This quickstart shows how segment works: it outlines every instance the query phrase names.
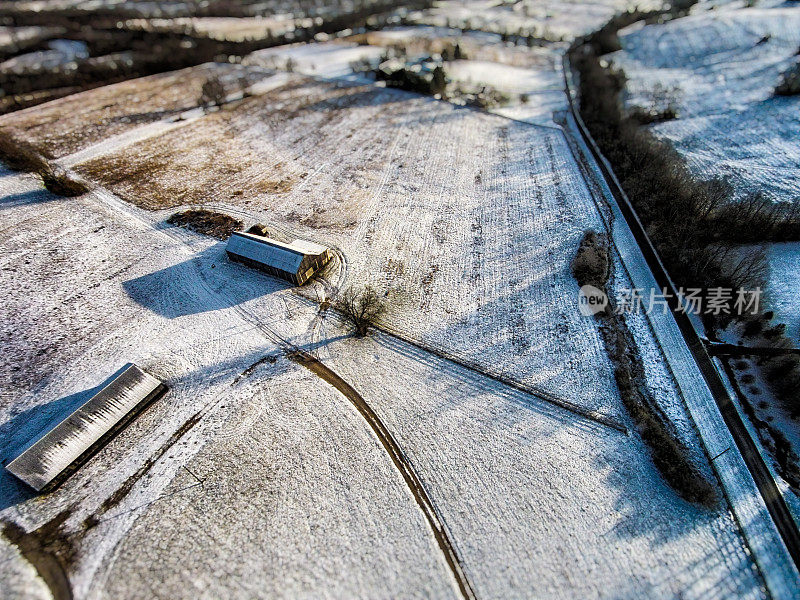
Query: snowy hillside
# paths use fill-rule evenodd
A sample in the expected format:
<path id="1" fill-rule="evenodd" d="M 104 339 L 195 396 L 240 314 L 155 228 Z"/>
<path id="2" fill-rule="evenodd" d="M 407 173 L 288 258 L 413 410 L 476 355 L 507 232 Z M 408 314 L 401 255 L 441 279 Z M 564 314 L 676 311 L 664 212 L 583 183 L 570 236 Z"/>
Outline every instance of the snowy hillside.
<path id="1" fill-rule="evenodd" d="M 620 35 L 623 50 L 608 57 L 623 70 L 628 78 L 629 104 L 647 106 L 649 93 L 658 85 L 677 88 L 678 119 L 653 126 L 654 132 L 674 142 L 694 170 L 705 177 L 728 176 L 741 192 L 764 191 L 777 201 L 790 202 L 800 200 L 800 182 L 795 175 L 800 162 L 800 97 L 775 97 L 773 91 L 784 71 L 796 61 L 800 42 L 800 10 L 789 6 L 769 9 L 755 8 L 703 12 L 665 23 L 632 28 Z"/>

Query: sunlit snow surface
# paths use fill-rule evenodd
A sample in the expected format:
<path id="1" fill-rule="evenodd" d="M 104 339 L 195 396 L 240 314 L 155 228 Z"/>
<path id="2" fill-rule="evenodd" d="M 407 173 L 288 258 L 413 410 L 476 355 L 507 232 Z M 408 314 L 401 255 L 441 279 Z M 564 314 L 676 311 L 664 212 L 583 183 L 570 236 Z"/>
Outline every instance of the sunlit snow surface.
<path id="1" fill-rule="evenodd" d="M 789 6 L 769 9 L 759 8 L 703 12 L 673 21 L 636 28 L 621 36 L 623 50 L 610 56 L 614 63 L 623 69 L 628 79 L 629 104 L 647 105 L 646 95 L 655 85 L 678 86 L 679 119 L 655 125 L 653 131 L 673 141 L 695 171 L 704 176 L 728 177 L 740 192 L 763 191 L 778 201 L 797 201 L 800 197 L 800 180 L 796 175 L 800 162 L 800 97 L 777 97 L 773 93 L 782 73 L 796 61 L 800 40 L 800 9 Z"/>

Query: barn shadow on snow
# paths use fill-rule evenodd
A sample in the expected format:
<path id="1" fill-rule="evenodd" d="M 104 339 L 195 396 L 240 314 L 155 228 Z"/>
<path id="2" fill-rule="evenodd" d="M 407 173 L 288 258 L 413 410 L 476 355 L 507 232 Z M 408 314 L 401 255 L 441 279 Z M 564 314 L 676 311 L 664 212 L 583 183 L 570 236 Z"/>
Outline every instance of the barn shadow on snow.
<path id="1" fill-rule="evenodd" d="M 127 364 L 96 386 L 61 398 L 48 403 L 30 408 L 18 414 L 0 426 L 0 461 L 4 467 L 30 447 L 43 435 L 68 416 L 117 377 L 127 367 Z M 0 472 L 0 511 L 38 495 L 36 492 L 3 468 Z"/>
<path id="2" fill-rule="evenodd" d="M 157 271 L 123 282 L 123 288 L 130 298 L 140 305 L 161 316 L 171 319 L 229 308 L 291 287 L 289 283 L 252 268 L 230 261 L 225 253 L 225 243 L 219 243 L 184 261 Z"/>

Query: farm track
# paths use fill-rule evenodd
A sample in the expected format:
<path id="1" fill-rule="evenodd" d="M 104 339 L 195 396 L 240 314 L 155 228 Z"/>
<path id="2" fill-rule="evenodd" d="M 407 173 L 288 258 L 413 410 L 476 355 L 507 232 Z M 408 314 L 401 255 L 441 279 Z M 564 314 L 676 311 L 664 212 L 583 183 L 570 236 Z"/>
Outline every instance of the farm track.
<path id="1" fill-rule="evenodd" d="M 549 403 L 580 417 L 593 421 L 627 435 L 628 430 L 624 424 L 610 416 L 591 410 L 545 391 L 509 378 L 500 373 L 494 372 L 475 363 L 453 355 L 445 351 L 411 338 L 391 328 L 384 326 L 375 326 L 377 330 L 384 334 L 416 347 L 442 359 L 446 360 L 475 373 L 493 380 L 545 402 Z"/>
<path id="2" fill-rule="evenodd" d="M 743 459 L 768 510 L 771 518 L 796 568 L 800 570 L 800 531 L 756 444 L 750 435 L 739 413 L 731 399 L 726 387 L 703 342 L 687 313 L 680 311 L 677 291 L 656 250 L 637 214 L 590 134 L 583 123 L 574 103 L 567 75 L 569 64 L 565 55 L 564 75 L 570 110 L 578 126 L 578 130 L 603 176 L 626 222 L 641 251 L 647 265 L 659 286 L 672 292 L 667 299 L 670 311 L 686 344 Z"/>
<path id="3" fill-rule="evenodd" d="M 298 351 L 289 355 L 290 359 L 301 365 L 331 385 L 352 402 L 372 429 L 404 479 L 432 530 L 439 546 L 456 581 L 462 597 L 469 600 L 477 597 L 464 570 L 461 558 L 438 512 L 408 458 L 378 416 L 358 392 L 332 370 L 307 352 Z"/>

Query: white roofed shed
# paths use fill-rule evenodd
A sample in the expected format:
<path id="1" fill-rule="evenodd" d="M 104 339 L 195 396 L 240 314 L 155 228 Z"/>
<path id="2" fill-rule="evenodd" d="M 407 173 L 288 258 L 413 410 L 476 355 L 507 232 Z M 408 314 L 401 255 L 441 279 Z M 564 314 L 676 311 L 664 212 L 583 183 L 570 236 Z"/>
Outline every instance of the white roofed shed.
<path id="1" fill-rule="evenodd" d="M 332 257 L 331 251 L 324 246 L 306 240 L 295 240 L 288 244 L 270 238 L 248 233 L 236 232 L 229 238 L 226 251 L 230 259 L 261 270 L 297 285 L 302 285 L 329 262 Z"/>

